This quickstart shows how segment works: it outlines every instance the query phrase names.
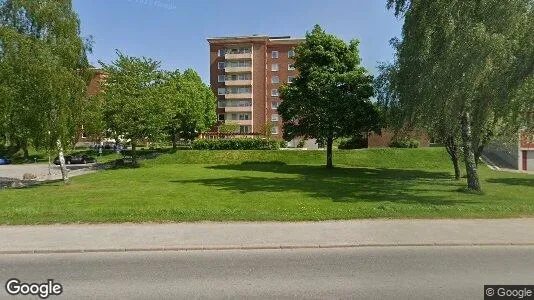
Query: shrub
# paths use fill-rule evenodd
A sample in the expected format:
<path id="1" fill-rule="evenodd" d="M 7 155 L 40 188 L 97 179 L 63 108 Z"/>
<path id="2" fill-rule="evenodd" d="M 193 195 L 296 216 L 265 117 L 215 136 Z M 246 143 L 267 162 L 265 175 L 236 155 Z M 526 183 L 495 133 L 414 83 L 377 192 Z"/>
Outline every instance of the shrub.
<path id="1" fill-rule="evenodd" d="M 341 140 L 338 146 L 338 149 L 344 150 L 359 149 L 364 149 L 368 147 L 368 145 L 367 140 L 363 137 L 353 137 L 349 139 L 345 139 Z"/>
<path id="2" fill-rule="evenodd" d="M 420 144 L 419 140 L 412 138 L 404 137 L 402 138 L 396 138 L 391 141 L 390 146 L 392 148 L 419 148 Z"/>
<path id="3" fill-rule="evenodd" d="M 280 142 L 279 140 L 279 145 L 280 143 L 279 147 L 282 148 L 287 148 L 288 146 L 288 142 L 284 141 L 286 140 L 281 140 Z"/>
<path id="4" fill-rule="evenodd" d="M 254 138 L 256 139 L 237 138 L 235 139 L 220 139 L 214 140 L 200 139 L 193 142 L 192 147 L 195 150 L 277 150 L 280 146 L 280 142 L 275 140 Z"/>

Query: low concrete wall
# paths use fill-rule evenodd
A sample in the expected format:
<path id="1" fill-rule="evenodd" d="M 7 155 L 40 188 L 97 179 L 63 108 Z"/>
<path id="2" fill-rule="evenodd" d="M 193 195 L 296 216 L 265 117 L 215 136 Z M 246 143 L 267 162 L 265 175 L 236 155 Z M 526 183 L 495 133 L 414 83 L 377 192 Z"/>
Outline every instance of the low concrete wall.
<path id="1" fill-rule="evenodd" d="M 517 147 L 510 146 L 506 146 L 502 144 L 495 143 L 485 147 L 483 154 L 495 164 L 499 167 L 513 169 L 518 170 L 520 166 L 519 165 L 519 152 Z"/>

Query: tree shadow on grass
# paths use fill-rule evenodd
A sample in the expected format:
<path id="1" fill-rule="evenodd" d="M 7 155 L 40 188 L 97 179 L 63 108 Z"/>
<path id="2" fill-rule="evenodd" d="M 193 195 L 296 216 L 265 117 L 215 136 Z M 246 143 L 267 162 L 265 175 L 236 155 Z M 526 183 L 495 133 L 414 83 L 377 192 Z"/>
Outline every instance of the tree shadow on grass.
<path id="1" fill-rule="evenodd" d="M 489 183 L 493 183 L 510 185 L 515 186 L 522 186 L 534 188 L 534 176 L 531 177 L 533 178 L 493 178 L 486 180 Z"/>
<path id="2" fill-rule="evenodd" d="M 416 170 L 388 169 L 354 168 L 337 168 L 329 170 L 322 166 L 296 165 L 286 165 L 280 162 L 256 163 L 247 162 L 239 165 L 227 165 L 211 166 L 206 168 L 218 170 L 250 171 L 280 174 L 285 176 L 273 177 L 272 175 L 263 177 L 247 176 L 238 176 L 193 180 L 170 180 L 176 183 L 194 183 L 214 187 L 221 190 L 236 191 L 243 193 L 258 192 L 300 192 L 315 198 L 328 199 L 335 202 L 385 202 L 428 205 L 441 205 L 448 206 L 465 203 L 473 204 L 475 201 L 452 200 L 449 193 L 454 193 L 451 184 L 451 174 L 443 172 L 435 172 Z M 436 186 L 436 189 L 431 188 L 427 185 Z M 286 175 L 295 175 L 290 177 Z"/>

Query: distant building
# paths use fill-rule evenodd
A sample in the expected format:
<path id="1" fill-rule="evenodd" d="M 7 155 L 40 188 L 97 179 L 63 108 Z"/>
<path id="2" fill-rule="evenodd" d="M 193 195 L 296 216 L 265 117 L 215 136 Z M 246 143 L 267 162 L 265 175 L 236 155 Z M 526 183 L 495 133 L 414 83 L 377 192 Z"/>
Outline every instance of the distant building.
<path id="1" fill-rule="evenodd" d="M 88 99 L 96 95 L 102 91 L 102 85 L 107 75 L 103 70 L 99 69 L 90 69 L 92 76 L 88 84 L 87 89 L 86 96 Z M 83 127 L 81 124 L 81 128 L 78 129 L 78 137 L 77 141 L 76 146 L 80 147 L 85 146 L 90 146 L 95 142 L 99 141 L 99 138 L 97 139 L 87 136 Z"/>
<path id="2" fill-rule="evenodd" d="M 534 133 L 522 133 L 520 139 L 519 147 L 518 152 L 518 162 L 519 170 L 524 171 L 534 171 Z"/>
<path id="3" fill-rule="evenodd" d="M 303 39 L 292 38 L 288 36 L 276 37 L 254 35 L 252 36 L 225 37 L 209 38 L 210 50 L 210 80 L 211 86 L 218 99 L 218 128 L 224 124 L 236 124 L 239 134 L 264 134 L 269 130 L 273 138 L 282 138 L 282 121 L 277 111 L 280 101 L 278 89 L 282 84 L 290 83 L 298 73 L 293 66 L 294 49 Z"/>

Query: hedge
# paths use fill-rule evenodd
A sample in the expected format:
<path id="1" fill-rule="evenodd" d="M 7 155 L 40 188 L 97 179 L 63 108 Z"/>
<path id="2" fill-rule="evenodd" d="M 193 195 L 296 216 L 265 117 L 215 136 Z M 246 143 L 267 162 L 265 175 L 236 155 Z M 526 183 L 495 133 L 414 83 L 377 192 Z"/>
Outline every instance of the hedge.
<path id="1" fill-rule="evenodd" d="M 393 148 L 419 148 L 420 144 L 421 143 L 417 140 L 413 138 L 396 138 L 390 143 L 390 147 Z"/>
<path id="2" fill-rule="evenodd" d="M 338 146 L 338 149 L 342 150 L 363 149 L 367 148 L 368 147 L 368 143 L 366 138 L 358 136 L 359 137 L 353 137 L 349 139 L 345 139 L 341 140 Z"/>
<path id="3" fill-rule="evenodd" d="M 192 147 L 195 150 L 278 150 L 280 146 L 280 142 L 276 140 L 266 139 L 253 138 L 249 139 L 243 138 L 238 138 L 236 139 L 213 139 L 215 140 L 200 139 L 193 142 Z"/>

